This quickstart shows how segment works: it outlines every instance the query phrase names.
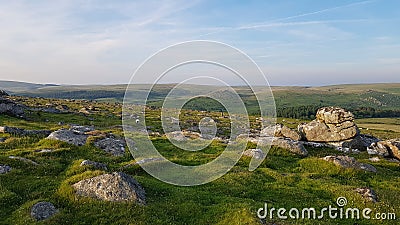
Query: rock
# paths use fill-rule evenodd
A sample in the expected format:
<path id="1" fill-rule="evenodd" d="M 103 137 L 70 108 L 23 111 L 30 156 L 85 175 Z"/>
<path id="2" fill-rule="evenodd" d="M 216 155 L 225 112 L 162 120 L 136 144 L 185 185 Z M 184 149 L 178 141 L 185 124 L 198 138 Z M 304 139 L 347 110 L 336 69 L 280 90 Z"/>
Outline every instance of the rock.
<path id="1" fill-rule="evenodd" d="M 4 174 L 9 173 L 12 169 L 10 166 L 6 165 L 4 165 L 0 164 L 0 174 Z"/>
<path id="2" fill-rule="evenodd" d="M 89 133 L 87 132 L 91 132 L 95 130 L 93 126 L 85 126 L 73 125 L 75 126 L 71 126 L 70 130 L 76 134 L 83 135 Z"/>
<path id="3" fill-rule="evenodd" d="M 90 110 L 88 108 L 84 107 L 80 109 L 79 112 L 80 113 L 87 114 L 85 115 L 91 114 Z"/>
<path id="4" fill-rule="evenodd" d="M 301 124 L 297 127 L 299 131 L 306 140 L 316 142 L 337 142 L 347 140 L 353 138 L 359 134 L 359 130 L 354 122 L 354 117 L 352 113 L 344 110 L 344 109 L 336 107 L 325 107 L 318 110 L 316 115 L 316 119 L 306 124 Z"/>
<path id="5" fill-rule="evenodd" d="M 64 142 L 78 146 L 80 146 L 85 145 L 88 137 L 88 135 L 82 134 L 77 134 L 71 130 L 65 129 L 61 129 L 51 133 L 47 138 L 47 139 L 63 141 Z"/>
<path id="6" fill-rule="evenodd" d="M 364 199 L 366 199 L 371 202 L 376 203 L 378 200 L 377 196 L 374 190 L 370 188 L 366 187 L 362 188 L 356 188 L 355 191 L 360 194 L 361 194 Z"/>
<path id="7" fill-rule="evenodd" d="M 106 164 L 101 163 L 93 161 L 87 160 L 83 160 L 80 165 L 81 166 L 91 166 L 97 169 L 106 170 L 107 170 L 107 168 Z"/>
<path id="8" fill-rule="evenodd" d="M 94 142 L 94 146 L 95 146 L 105 151 L 106 152 L 110 153 L 115 156 L 121 156 L 125 154 L 125 148 L 126 144 L 124 140 L 123 139 L 119 139 L 112 137 L 107 137 L 102 139 L 101 139 Z"/>
<path id="9" fill-rule="evenodd" d="M 297 141 L 301 140 L 302 137 L 300 133 L 294 130 L 293 130 L 286 126 L 282 124 L 277 124 L 273 126 L 269 126 L 260 131 L 260 136 L 269 137 L 273 136 L 274 137 L 284 137 L 289 138 L 293 140 Z"/>
<path id="10" fill-rule="evenodd" d="M 377 172 L 376 168 L 369 164 L 361 163 L 357 162 L 354 157 L 344 156 L 327 156 L 323 158 L 322 159 L 329 162 L 333 162 L 336 165 L 345 168 L 352 168 L 357 169 L 364 170 L 368 172 L 372 172 L 376 173 Z"/>
<path id="11" fill-rule="evenodd" d="M 3 96 L 9 96 L 9 94 L 4 90 L 0 90 L 0 97 Z"/>
<path id="12" fill-rule="evenodd" d="M 1 137 L 0 139 L 0 143 L 1 143 L 5 142 L 6 138 L 5 137 Z"/>
<path id="13" fill-rule="evenodd" d="M 8 133 L 13 135 L 24 136 L 47 136 L 52 132 L 49 130 L 27 130 L 15 127 L 1 126 L 0 127 L 0 133 Z"/>
<path id="14" fill-rule="evenodd" d="M 88 179 L 86 179 L 72 185 L 75 190 L 77 195 L 84 196 L 101 200 L 108 201 L 116 202 L 127 201 L 134 201 L 140 204 L 146 204 L 145 192 L 141 185 L 132 177 L 122 172 L 115 172 L 111 174 L 105 174 Z"/>
<path id="15" fill-rule="evenodd" d="M 37 220 L 37 221 L 44 220 L 52 216 L 58 212 L 58 211 L 54 205 L 52 203 L 48 202 L 39 202 L 32 206 L 31 211 L 31 216 Z"/>
<path id="16" fill-rule="evenodd" d="M 305 148 L 300 142 L 285 138 L 274 138 L 272 141 L 272 146 L 276 146 L 281 148 L 289 150 L 289 151 L 298 155 L 306 156 L 308 155 L 308 151 Z"/>
<path id="17" fill-rule="evenodd" d="M 382 156 L 396 158 L 396 159 L 400 159 L 400 139 L 391 139 L 389 140 L 381 141 L 371 144 L 371 145 L 368 149 L 368 153 L 371 154 L 377 154 Z"/>
<path id="18" fill-rule="evenodd" d="M 257 159 L 261 159 L 265 158 L 266 154 L 260 149 L 247 149 L 249 150 L 245 150 L 243 153 L 244 156 L 251 157 Z"/>
<path id="19" fill-rule="evenodd" d="M 23 118 L 24 116 L 24 106 L 22 106 L 9 99 L 5 98 L 4 95 L 2 96 L 0 96 L 0 114 L 5 114 L 11 116 Z"/>

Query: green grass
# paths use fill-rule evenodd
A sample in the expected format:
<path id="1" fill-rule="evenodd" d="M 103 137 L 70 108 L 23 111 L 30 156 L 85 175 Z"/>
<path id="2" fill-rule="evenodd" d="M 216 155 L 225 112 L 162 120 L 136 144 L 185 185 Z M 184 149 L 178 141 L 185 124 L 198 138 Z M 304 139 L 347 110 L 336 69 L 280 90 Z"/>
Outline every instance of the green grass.
<path id="1" fill-rule="evenodd" d="M 42 137 L 22 137 L 0 134 L 8 138 L 5 143 L 0 143 L 0 163 L 10 165 L 13 169 L 10 173 L 0 175 L 0 224 L 261 224 L 256 214 L 258 208 L 263 207 L 265 203 L 276 208 L 282 207 L 293 208 L 314 207 L 318 209 L 331 205 L 335 206 L 336 199 L 340 196 L 346 197 L 351 207 L 365 208 L 369 207 L 375 211 L 386 212 L 395 212 L 400 216 L 400 197 L 399 193 L 400 171 L 398 164 L 384 160 L 372 163 L 367 160 L 370 156 L 365 153 L 351 155 L 362 162 L 373 164 L 379 170 L 376 174 L 350 169 L 343 169 L 319 159 L 324 156 L 341 153 L 332 149 L 308 148 L 310 156 L 305 158 L 293 154 L 283 149 L 273 147 L 259 168 L 252 172 L 248 171 L 250 158 L 244 157 L 225 175 L 214 181 L 203 185 L 191 187 L 181 187 L 164 183 L 150 176 L 139 165 L 125 166 L 135 161 L 129 153 L 121 157 L 113 157 L 94 147 L 91 143 L 78 147 L 54 140 L 47 140 Z M 78 166 L 84 158 L 107 164 L 108 172 L 122 171 L 134 177 L 146 189 L 147 205 L 142 206 L 131 203 L 111 203 L 75 196 L 71 184 L 104 173 L 91 167 Z M 92 124 L 102 131 L 115 133 L 121 135 L 122 130 L 114 125 L 120 125 L 120 107 L 110 107 L 109 103 L 95 103 L 99 110 L 88 116 L 77 113 L 61 114 L 42 113 L 29 115 L 28 121 L 0 115 L 0 124 L 30 129 L 47 129 L 54 130 L 67 125 L 57 125 L 60 120 L 66 123 Z M 206 163 L 217 157 L 224 149 L 226 144 L 215 141 L 206 149 L 196 152 L 188 152 L 180 150 L 174 146 L 164 137 L 154 137 L 153 142 L 166 158 L 183 165 L 196 165 Z M 331 220 L 327 218 L 321 220 L 267 220 L 268 224 L 353 224 L 394 224 L 399 221 L 359 220 Z M 30 217 L 30 208 L 37 202 L 43 200 L 53 202 L 60 212 L 46 221 L 38 223 Z M 374 204 L 366 201 L 358 194 L 354 192 L 355 187 L 372 187 L 378 194 L 380 201 Z M 153 110 L 148 113 L 149 125 L 155 131 L 161 131 L 160 124 L 156 122 L 159 111 Z M 397 124 L 398 120 L 394 119 L 362 120 L 362 124 Z M 187 110 L 182 116 L 182 120 L 200 120 L 199 112 Z M 212 112 L 207 115 L 218 120 L 221 127 L 227 126 L 229 121 L 217 112 Z M 88 103 L 57 100 L 75 110 Z M 294 128 L 301 120 L 278 118 L 278 121 Z M 25 157 L 40 164 L 35 165 L 8 158 L 11 155 Z M 44 104 L 52 100 L 40 99 L 25 99 L 31 105 Z M 371 134 L 377 133 L 383 137 L 389 137 L 392 133 L 370 129 Z M 53 152 L 39 154 L 38 149 L 53 148 Z M 255 118 L 251 116 L 252 126 L 256 128 Z M 249 144 L 247 148 L 255 148 L 254 144 Z M 193 123 L 188 123 L 183 126 L 190 127 Z"/>

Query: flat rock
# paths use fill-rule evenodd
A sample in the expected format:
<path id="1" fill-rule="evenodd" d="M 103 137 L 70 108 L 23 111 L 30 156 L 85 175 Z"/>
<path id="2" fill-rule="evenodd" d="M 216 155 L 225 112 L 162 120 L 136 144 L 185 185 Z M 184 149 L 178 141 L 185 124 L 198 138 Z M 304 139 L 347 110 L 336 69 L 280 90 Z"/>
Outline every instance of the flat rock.
<path id="1" fill-rule="evenodd" d="M 352 168 L 362 170 L 369 172 L 373 172 L 375 173 L 377 172 L 376 168 L 369 164 L 361 163 L 357 161 L 356 161 L 354 157 L 344 156 L 327 156 L 323 158 L 322 159 L 329 162 L 332 162 L 336 165 L 345 168 Z"/>
<path id="2" fill-rule="evenodd" d="M 61 129 L 51 133 L 47 138 L 47 139 L 63 141 L 73 145 L 80 146 L 85 145 L 87 140 L 88 135 L 82 134 L 77 134 L 71 130 L 65 129 Z"/>
<path id="3" fill-rule="evenodd" d="M 91 166 L 97 169 L 106 170 L 107 170 L 107 168 L 106 164 L 93 161 L 87 160 L 83 160 L 80 165 L 81 166 Z"/>
<path id="4" fill-rule="evenodd" d="M 32 206 L 31 211 L 31 216 L 37 220 L 37 221 L 44 220 L 52 216 L 58 212 L 58 211 L 54 205 L 52 203 L 48 202 L 39 202 Z"/>
<path id="5" fill-rule="evenodd" d="M 124 140 L 112 137 L 107 137 L 102 139 L 101 139 L 94 142 L 94 146 L 95 146 L 103 150 L 108 153 L 110 153 L 115 156 L 123 156 L 125 153 L 125 148 L 126 144 Z"/>
<path id="6" fill-rule="evenodd" d="M 122 172 L 115 172 L 110 174 L 105 174 L 91 178 L 83 180 L 79 182 L 72 185 L 76 192 L 76 195 L 88 197 L 106 201 L 116 202 L 127 201 L 134 201 L 140 204 L 146 204 L 145 192 L 141 185 L 132 177 Z"/>
<path id="7" fill-rule="evenodd" d="M 4 165 L 0 164 L 0 174 L 4 174 L 9 173 L 12 169 L 10 166 L 6 165 Z"/>

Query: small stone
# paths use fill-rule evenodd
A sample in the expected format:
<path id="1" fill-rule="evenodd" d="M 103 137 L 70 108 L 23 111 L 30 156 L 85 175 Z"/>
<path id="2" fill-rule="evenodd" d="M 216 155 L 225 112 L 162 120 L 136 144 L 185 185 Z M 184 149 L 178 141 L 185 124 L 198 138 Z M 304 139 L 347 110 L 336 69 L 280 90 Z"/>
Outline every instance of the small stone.
<path id="1" fill-rule="evenodd" d="M 372 162 L 379 162 L 380 160 L 380 158 L 378 157 L 373 157 L 368 159 Z"/>
<path id="2" fill-rule="evenodd" d="M 4 165 L 0 164 L 0 174 L 5 174 L 10 172 L 12 168 L 10 166 L 6 165 Z"/>
<path id="3" fill-rule="evenodd" d="M 48 202 L 39 202 L 34 205 L 33 206 L 31 210 L 31 216 L 37 220 L 37 221 L 44 220 L 52 216 L 58 212 L 58 211 L 54 205 L 52 203 Z"/>
<path id="4" fill-rule="evenodd" d="M 355 191 L 360 194 L 361 194 L 363 198 L 368 200 L 369 201 L 374 202 L 374 203 L 378 201 L 377 195 L 376 194 L 374 190 L 370 188 L 366 187 L 362 188 L 356 188 Z"/>
<path id="5" fill-rule="evenodd" d="M 107 170 L 107 168 L 106 164 L 101 163 L 93 161 L 87 160 L 83 160 L 80 165 L 81 166 L 92 166 L 97 169 L 106 170 Z"/>
<path id="6" fill-rule="evenodd" d="M 243 155 L 249 157 L 254 157 L 256 159 L 260 159 L 265 158 L 266 154 L 260 149 L 249 149 L 245 151 L 244 150 Z"/>

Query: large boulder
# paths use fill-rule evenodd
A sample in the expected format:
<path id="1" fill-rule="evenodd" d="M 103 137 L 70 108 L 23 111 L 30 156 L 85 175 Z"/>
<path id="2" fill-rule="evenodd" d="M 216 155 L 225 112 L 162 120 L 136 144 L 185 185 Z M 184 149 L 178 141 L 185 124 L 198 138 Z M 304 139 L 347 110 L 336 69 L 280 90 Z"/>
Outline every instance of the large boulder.
<path id="1" fill-rule="evenodd" d="M 359 130 L 354 122 L 354 117 L 352 113 L 345 110 L 341 108 L 335 107 L 325 107 L 318 110 L 316 115 L 316 119 L 308 123 L 304 124 L 300 124 L 298 127 L 299 132 L 302 134 L 307 141 L 318 142 L 338 142 L 351 139 L 355 137 L 359 134 Z"/>
<path id="2" fill-rule="evenodd" d="M 72 185 L 75 190 L 77 195 L 93 198 L 101 200 L 115 202 L 130 201 L 134 201 L 140 204 L 146 204 L 145 192 L 141 185 L 132 177 L 122 172 L 115 172 L 110 174 L 105 174 L 88 179 L 86 179 Z"/>
<path id="3" fill-rule="evenodd" d="M 31 216 L 38 221 L 47 219 L 57 213 L 58 211 L 54 205 L 52 203 L 48 202 L 37 202 L 31 209 Z"/>
<path id="4" fill-rule="evenodd" d="M 307 156 L 308 152 L 304 146 L 301 142 L 290 139 L 289 138 L 273 137 L 265 138 L 267 137 L 259 137 L 261 138 L 249 139 L 250 142 L 256 143 L 254 144 L 266 145 L 271 144 L 269 145 L 285 149 L 292 153 L 303 156 Z"/>
<path id="5" fill-rule="evenodd" d="M 336 165 L 345 168 L 352 168 L 362 170 L 369 172 L 373 172 L 375 173 L 377 172 L 376 168 L 369 164 L 361 163 L 357 161 L 356 161 L 354 157 L 344 156 L 327 156 L 321 159 L 323 159 L 323 160 L 334 163 Z"/>
<path id="6" fill-rule="evenodd" d="M 24 107 L 5 97 L 2 97 L 5 95 L 1 96 L 0 97 L 0 114 L 4 114 L 16 117 L 24 117 Z"/>

